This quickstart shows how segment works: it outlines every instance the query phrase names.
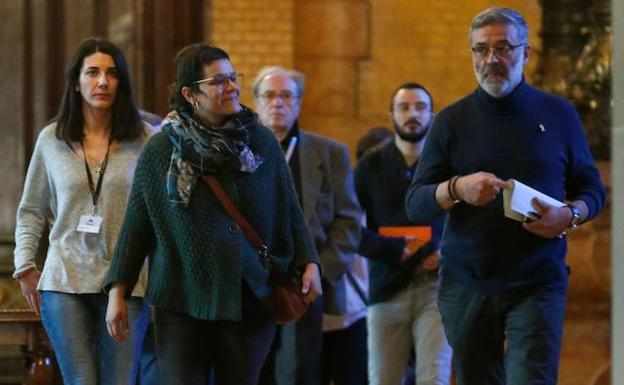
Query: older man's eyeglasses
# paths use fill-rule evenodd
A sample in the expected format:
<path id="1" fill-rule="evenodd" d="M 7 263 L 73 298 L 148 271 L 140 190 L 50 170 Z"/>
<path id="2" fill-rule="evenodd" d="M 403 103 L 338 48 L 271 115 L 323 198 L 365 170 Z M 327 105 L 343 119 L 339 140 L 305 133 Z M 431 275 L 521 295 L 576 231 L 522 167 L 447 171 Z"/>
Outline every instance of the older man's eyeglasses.
<path id="1" fill-rule="evenodd" d="M 210 86 L 215 86 L 220 88 L 224 88 L 227 83 L 230 82 L 234 83 L 235 85 L 239 85 L 243 77 L 242 73 L 233 72 L 229 74 L 218 74 L 211 77 L 195 81 L 194 84 L 199 84 L 206 83 Z"/>
<path id="2" fill-rule="evenodd" d="M 259 98 L 265 103 L 269 103 L 278 98 L 282 100 L 287 103 L 292 103 L 298 99 L 297 95 L 290 91 L 272 92 L 274 91 L 267 91 L 259 95 Z"/>
<path id="3" fill-rule="evenodd" d="M 527 45 L 524 43 L 513 45 L 508 43 L 504 43 L 492 47 L 485 45 L 478 45 L 471 48 L 472 52 L 477 59 L 485 59 L 489 57 L 493 53 L 499 58 L 503 58 L 507 59 L 510 58 L 513 51 L 518 48 Z"/>

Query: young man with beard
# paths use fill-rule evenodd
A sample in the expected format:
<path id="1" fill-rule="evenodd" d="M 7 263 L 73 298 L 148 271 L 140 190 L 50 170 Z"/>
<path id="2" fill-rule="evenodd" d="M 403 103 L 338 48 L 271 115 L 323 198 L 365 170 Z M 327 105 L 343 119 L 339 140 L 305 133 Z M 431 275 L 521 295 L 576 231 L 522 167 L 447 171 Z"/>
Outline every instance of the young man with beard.
<path id="1" fill-rule="evenodd" d="M 395 128 L 394 140 L 366 154 L 358 163 L 354 174 L 357 195 L 366 214 L 366 221 L 360 253 L 369 259 L 369 290 L 370 302 L 368 320 L 369 378 L 371 385 L 398 385 L 405 371 L 412 346 L 415 351 L 417 385 L 444 385 L 450 382 L 451 351 L 444 334 L 437 306 L 437 286 L 438 250 L 442 224 L 440 218 L 421 230 L 432 234 L 425 239 L 415 239 L 409 234 L 415 225 L 405 214 L 403 202 L 418 161 L 425 137 L 433 117 L 433 102 L 430 94 L 422 85 L 415 83 L 406 83 L 397 88 L 392 96 L 389 113 Z M 404 237 L 394 237 L 380 234 L 389 227 L 408 232 Z M 417 249 L 412 243 L 422 241 Z"/>
<path id="2" fill-rule="evenodd" d="M 442 265 L 439 304 L 447 336 L 454 351 L 457 385 L 486 384 L 556 384 L 569 270 L 565 263 L 567 231 L 594 217 L 605 205 L 605 192 L 584 137 L 581 121 L 570 103 L 529 86 L 523 79 L 523 69 L 529 59 L 528 29 L 524 18 L 516 11 L 505 8 L 489 8 L 473 18 L 469 33 L 474 71 L 479 85 L 476 91 L 443 110 L 437 117 L 427 141 L 406 201 L 407 214 L 414 221 L 429 221 L 448 213 L 442 246 Z M 567 206 L 554 207 L 536 199 L 532 202 L 539 219 L 518 222 L 505 217 L 501 189 L 510 187 L 507 178 L 513 178 L 560 201 L 568 201 Z"/>

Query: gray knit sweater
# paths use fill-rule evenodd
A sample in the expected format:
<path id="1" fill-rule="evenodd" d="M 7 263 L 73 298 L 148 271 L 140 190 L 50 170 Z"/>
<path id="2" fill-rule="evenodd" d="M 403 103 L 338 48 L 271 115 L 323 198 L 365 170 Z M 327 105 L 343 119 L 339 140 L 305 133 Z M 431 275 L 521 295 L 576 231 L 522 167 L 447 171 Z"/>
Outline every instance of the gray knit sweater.
<path id="1" fill-rule="evenodd" d="M 35 265 L 35 256 L 40 238 L 46 226 L 50 226 L 49 246 L 38 289 L 74 293 L 98 293 L 102 289 L 126 208 L 130 186 L 139 153 L 144 143 L 153 132 L 151 126 L 145 125 L 146 135 L 131 142 L 123 142 L 110 154 L 104 176 L 96 214 L 103 218 L 100 232 L 96 234 L 75 231 L 81 215 L 90 214 L 93 206 L 83 158 L 77 154 L 63 141 L 55 137 L 55 122 L 43 129 L 38 138 L 27 173 L 22 197 L 18 208 L 15 235 L 16 248 L 14 252 L 15 276 Z M 143 272 L 140 281 L 132 295 L 143 295 L 146 274 Z M 91 171 L 97 182 L 97 175 L 93 167 Z"/>

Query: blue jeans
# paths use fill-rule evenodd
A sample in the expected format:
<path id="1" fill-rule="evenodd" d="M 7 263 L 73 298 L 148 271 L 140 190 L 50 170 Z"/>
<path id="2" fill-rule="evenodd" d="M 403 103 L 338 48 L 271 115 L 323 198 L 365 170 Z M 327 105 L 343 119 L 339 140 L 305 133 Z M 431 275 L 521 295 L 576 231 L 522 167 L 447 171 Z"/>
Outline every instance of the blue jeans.
<path id="1" fill-rule="evenodd" d="M 134 297 L 128 300 L 130 335 L 124 343 L 117 343 L 108 334 L 105 322 L 107 299 L 106 294 L 74 294 L 51 291 L 41 291 L 41 318 L 55 353 L 65 385 L 124 385 L 133 384 L 137 370 L 138 359 L 148 317 L 147 306 L 143 305 L 142 299 Z"/>
<path id="2" fill-rule="evenodd" d="M 157 362 L 160 384 L 165 385 L 179 384 L 190 385 L 207 385 L 211 379 L 211 374 L 214 374 L 214 383 L 221 385 L 257 385 L 262 367 L 275 333 L 275 324 L 267 310 L 255 299 L 248 288 L 244 284 L 243 295 L 243 315 L 241 321 L 211 321 L 194 318 L 186 314 L 169 311 L 156 307 L 154 324 L 155 328 Z"/>
<path id="3" fill-rule="evenodd" d="M 368 355 L 369 380 L 371 385 L 395 385 L 400 384 L 409 360 L 411 347 L 415 352 L 415 367 L 416 385 L 448 385 L 450 381 L 452 352 L 446 339 L 437 305 L 437 277 L 432 274 L 423 274 L 415 277 L 408 287 L 397 293 L 389 300 L 371 305 L 368 311 Z"/>
<path id="4" fill-rule="evenodd" d="M 137 385 L 158 385 L 157 357 L 156 356 L 154 329 L 153 321 L 149 321 L 148 324 L 140 356 L 140 366 L 137 381 Z"/>
<path id="5" fill-rule="evenodd" d="M 442 277 L 439 298 L 439 307 L 449 342 L 453 349 L 457 385 L 547 385 L 555 385 L 557 381 L 560 349 L 562 336 L 566 297 L 565 289 L 551 289 L 546 287 L 518 290 L 509 293 L 488 295 L 464 288 L 450 279 Z"/>

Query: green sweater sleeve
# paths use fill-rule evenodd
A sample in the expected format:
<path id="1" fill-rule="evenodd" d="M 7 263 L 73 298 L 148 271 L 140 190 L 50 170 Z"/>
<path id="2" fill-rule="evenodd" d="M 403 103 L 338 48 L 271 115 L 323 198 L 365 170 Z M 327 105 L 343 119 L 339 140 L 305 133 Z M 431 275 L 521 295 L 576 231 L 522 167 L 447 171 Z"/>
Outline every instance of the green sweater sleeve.
<path id="1" fill-rule="evenodd" d="M 149 173 L 154 171 L 150 165 L 150 151 L 148 143 L 138 160 L 123 224 L 118 238 L 107 279 L 107 287 L 115 283 L 122 283 L 126 288 L 126 296 L 131 293 L 135 285 L 146 257 L 150 254 L 155 243 L 153 229 L 147 212 L 146 195 L 148 188 Z"/>

